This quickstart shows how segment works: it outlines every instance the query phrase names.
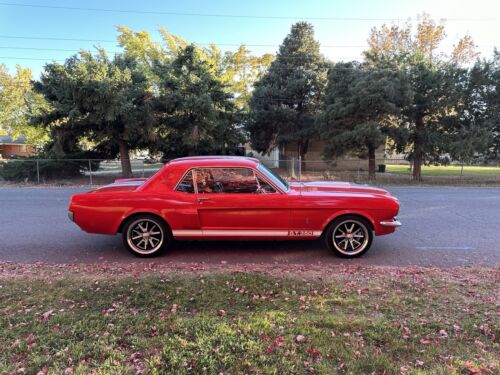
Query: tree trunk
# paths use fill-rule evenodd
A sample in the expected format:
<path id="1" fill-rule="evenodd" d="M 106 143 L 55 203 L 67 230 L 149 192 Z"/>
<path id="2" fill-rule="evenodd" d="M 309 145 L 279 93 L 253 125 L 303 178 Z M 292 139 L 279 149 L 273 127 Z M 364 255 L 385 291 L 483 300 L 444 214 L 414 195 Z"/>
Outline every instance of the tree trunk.
<path id="1" fill-rule="evenodd" d="M 123 178 L 128 178 L 132 177 L 132 171 L 131 164 L 129 156 L 129 148 L 127 144 L 123 141 L 119 141 L 119 148 L 122 171 L 122 174 Z"/>
<path id="2" fill-rule="evenodd" d="M 423 160 L 422 139 L 422 135 L 424 124 L 422 116 L 418 116 L 416 120 L 416 130 L 414 142 L 414 146 L 413 169 L 413 181 L 422 181 L 421 168 Z"/>
<path id="3" fill-rule="evenodd" d="M 371 146 L 369 147 L 368 148 L 368 166 L 369 176 L 369 180 L 372 181 L 376 180 L 376 164 L 375 151 L 375 147 Z"/>
<path id="4" fill-rule="evenodd" d="M 298 141 L 298 147 L 297 149 L 298 153 L 298 157 L 301 162 L 301 171 L 305 171 L 306 169 L 306 154 L 308 150 L 309 142 L 308 138 L 307 140 L 302 140 Z"/>

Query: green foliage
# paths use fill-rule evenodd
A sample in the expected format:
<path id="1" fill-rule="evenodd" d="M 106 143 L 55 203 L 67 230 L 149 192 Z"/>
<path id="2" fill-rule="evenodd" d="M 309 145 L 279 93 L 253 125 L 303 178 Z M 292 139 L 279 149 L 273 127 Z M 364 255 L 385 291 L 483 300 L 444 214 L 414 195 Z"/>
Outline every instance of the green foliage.
<path id="1" fill-rule="evenodd" d="M 252 56 L 247 48 L 242 45 L 234 52 L 226 52 L 223 57 L 221 63 L 221 79 L 227 85 L 229 90 L 234 94 L 236 108 L 248 111 L 249 107 L 249 103 L 252 93 L 253 84 L 263 76 L 275 57 L 270 54 L 265 54 L 260 57 Z"/>
<path id="2" fill-rule="evenodd" d="M 120 151 L 124 176 L 130 175 L 131 171 L 128 155 L 129 150 L 141 148 L 155 148 L 157 137 L 154 131 L 153 100 L 152 88 L 143 69 L 132 57 L 125 55 L 118 55 L 111 61 L 102 50 L 95 56 L 82 50 L 79 56 L 74 56 L 66 61 L 64 65 L 53 63 L 46 65 L 40 81 L 36 83 L 36 90 L 43 94 L 51 106 L 50 110 L 38 116 L 37 122 L 50 130 L 54 135 L 63 133 L 67 137 L 79 140 L 84 138 L 93 142 L 97 150 L 104 151 L 111 157 L 115 157 Z"/>
<path id="3" fill-rule="evenodd" d="M 76 144 L 74 139 L 68 138 L 49 141 L 37 156 L 25 157 L 21 157 L 0 163 L 0 178 L 10 181 L 22 182 L 25 181 L 37 181 L 39 176 L 41 182 L 69 178 L 79 176 L 84 172 L 89 170 L 89 159 L 92 159 L 90 166 L 93 171 L 97 171 L 100 165 L 100 161 L 95 159 L 102 159 L 105 155 L 95 151 L 84 151 Z M 58 135 L 61 139 L 62 134 Z"/>
<path id="4" fill-rule="evenodd" d="M 282 142 L 293 142 L 297 144 L 297 152 L 303 159 L 307 152 L 309 141 L 312 137 L 318 136 L 318 129 L 316 122 L 324 89 L 326 84 L 327 66 L 319 51 L 319 44 L 314 38 L 313 26 L 304 22 L 299 22 L 292 26 L 291 32 L 284 40 L 275 59 L 271 64 L 266 74 L 255 84 L 255 88 L 251 98 L 249 118 L 247 126 L 253 148 L 260 152 L 267 153 Z"/>
<path id="5" fill-rule="evenodd" d="M 362 157 L 369 156 L 369 178 L 375 178 L 375 150 L 385 143 L 387 134 L 394 128 L 394 124 L 400 115 L 400 110 L 410 99 L 410 93 L 404 77 L 401 73 L 389 66 L 385 68 L 356 63 L 339 63 L 330 68 L 328 79 L 328 84 L 325 96 L 323 113 L 320 118 L 321 134 L 325 144 L 324 154 L 326 158 L 336 157 L 349 153 Z"/>
<path id="6" fill-rule="evenodd" d="M 4 179 L 8 181 L 20 182 L 27 181 L 36 182 L 38 177 L 37 168 L 39 172 L 41 181 L 47 181 L 75 177 L 80 175 L 83 171 L 88 170 L 88 161 L 77 161 L 64 159 L 44 160 L 39 160 L 37 165 L 37 157 L 26 157 L 8 161 L 0 162 L 0 178 Z M 98 169 L 98 163 L 94 162 L 92 167 L 93 171 Z"/>
<path id="7" fill-rule="evenodd" d="M 49 140 L 48 133 L 45 129 L 33 126 L 30 121 L 31 117 L 46 109 L 47 105 L 42 96 L 32 91 L 31 80 L 31 71 L 18 65 L 15 76 L 11 76 L 4 65 L 0 63 L 0 128 L 3 128 L 3 133 L 11 135 L 14 139 L 21 135 L 25 137 L 27 143 L 36 146 L 42 146 Z"/>
<path id="8" fill-rule="evenodd" d="M 453 110 L 447 117 L 443 118 L 443 129 L 446 139 L 446 150 L 451 159 L 467 163 L 472 162 L 476 159 L 484 159 L 488 154 L 494 132 L 494 124 L 490 119 L 493 103 L 489 103 L 492 93 L 492 65 L 488 62 L 478 60 L 472 68 L 468 69 L 452 66 L 450 70 L 453 75 L 451 79 L 453 83 L 448 95 L 453 103 Z"/>
<path id="9" fill-rule="evenodd" d="M 164 146 L 175 147 L 179 153 L 197 153 L 218 150 L 237 145 L 243 140 L 241 132 L 237 126 L 239 117 L 234 103 L 234 99 L 220 80 L 214 75 L 212 67 L 194 46 L 188 46 L 178 54 L 176 58 L 166 63 L 158 63 L 154 69 L 155 73 L 159 78 L 157 108 L 159 112 L 159 132 L 165 136 Z"/>
<path id="10" fill-rule="evenodd" d="M 496 49 L 491 60 L 483 63 L 487 65 L 487 82 L 489 83 L 486 97 L 487 99 L 487 114 L 485 117 L 486 126 L 490 127 L 493 130 L 490 134 L 489 151 L 488 156 L 497 160 L 500 159 L 500 51 Z"/>
<path id="11" fill-rule="evenodd" d="M 210 73 L 217 77 L 228 89 L 235 97 L 234 101 L 237 108 L 247 110 L 253 84 L 266 70 L 273 59 L 273 55 L 267 54 L 260 56 L 254 56 L 243 44 L 235 52 L 229 51 L 223 53 L 214 43 L 207 47 L 203 47 L 192 44 L 191 48 L 196 50 L 197 55 L 200 60 L 207 62 Z M 152 41 L 151 36 L 145 31 L 135 32 L 123 26 L 118 27 L 119 34 L 118 39 L 121 46 L 125 49 L 125 53 L 137 59 L 149 73 L 149 77 L 155 82 L 159 82 L 159 78 L 153 71 L 153 66 L 157 63 L 167 64 L 177 58 L 190 44 L 187 40 L 171 33 L 163 27 L 159 29 L 162 39 L 161 43 Z"/>
<path id="12" fill-rule="evenodd" d="M 467 84 L 462 81 L 458 81 L 466 76 L 457 72 L 460 64 L 475 56 L 474 46 L 469 36 L 464 37 L 458 45 L 450 58 L 438 53 L 437 49 L 445 36 L 445 27 L 443 23 L 437 24 L 424 14 L 413 35 L 411 25 L 374 28 L 368 40 L 370 48 L 365 54 L 369 64 L 376 66 L 390 62 L 406 74 L 411 91 L 412 100 L 402 107 L 402 115 L 399 120 L 399 125 L 407 131 L 408 137 L 394 137 L 393 144 L 398 151 L 405 151 L 413 162 L 413 177 L 416 181 L 421 179 L 421 167 L 423 163 L 439 160 L 445 152 L 450 151 L 448 134 L 449 126 L 445 126 L 454 116 L 455 108 L 459 102 L 457 101 L 461 94 L 456 94 L 457 89 Z M 475 134 L 469 131 L 469 135 Z"/>

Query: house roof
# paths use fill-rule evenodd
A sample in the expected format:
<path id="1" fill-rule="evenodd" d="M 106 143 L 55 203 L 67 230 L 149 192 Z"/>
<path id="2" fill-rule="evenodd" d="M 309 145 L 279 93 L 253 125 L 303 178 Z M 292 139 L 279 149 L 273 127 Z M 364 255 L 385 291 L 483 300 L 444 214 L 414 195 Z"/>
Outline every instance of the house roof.
<path id="1" fill-rule="evenodd" d="M 21 145 L 26 144 L 26 141 L 24 137 L 22 136 L 17 137 L 19 138 L 13 139 L 11 137 L 7 135 L 0 135 L 0 144 L 17 144 Z"/>

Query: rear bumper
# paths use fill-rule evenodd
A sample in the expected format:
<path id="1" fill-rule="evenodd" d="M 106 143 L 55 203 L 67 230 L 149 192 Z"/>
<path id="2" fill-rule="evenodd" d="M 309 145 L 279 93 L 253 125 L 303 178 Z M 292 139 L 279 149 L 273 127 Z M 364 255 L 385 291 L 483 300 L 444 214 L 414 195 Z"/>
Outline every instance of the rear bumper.
<path id="1" fill-rule="evenodd" d="M 380 224 L 381 226 L 388 227 L 400 227 L 402 224 L 396 217 L 392 219 L 394 220 L 381 221 Z"/>

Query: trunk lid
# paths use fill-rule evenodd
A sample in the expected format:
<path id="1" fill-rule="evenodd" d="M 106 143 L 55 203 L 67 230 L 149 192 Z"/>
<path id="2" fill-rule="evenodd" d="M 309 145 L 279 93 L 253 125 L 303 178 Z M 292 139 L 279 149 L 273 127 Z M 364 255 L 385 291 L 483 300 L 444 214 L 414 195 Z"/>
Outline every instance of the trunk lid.
<path id="1" fill-rule="evenodd" d="M 111 184 L 96 189 L 90 192 L 92 193 L 113 192 L 122 191 L 134 191 L 145 183 L 149 179 L 145 178 L 130 178 L 128 179 L 117 179 Z"/>

